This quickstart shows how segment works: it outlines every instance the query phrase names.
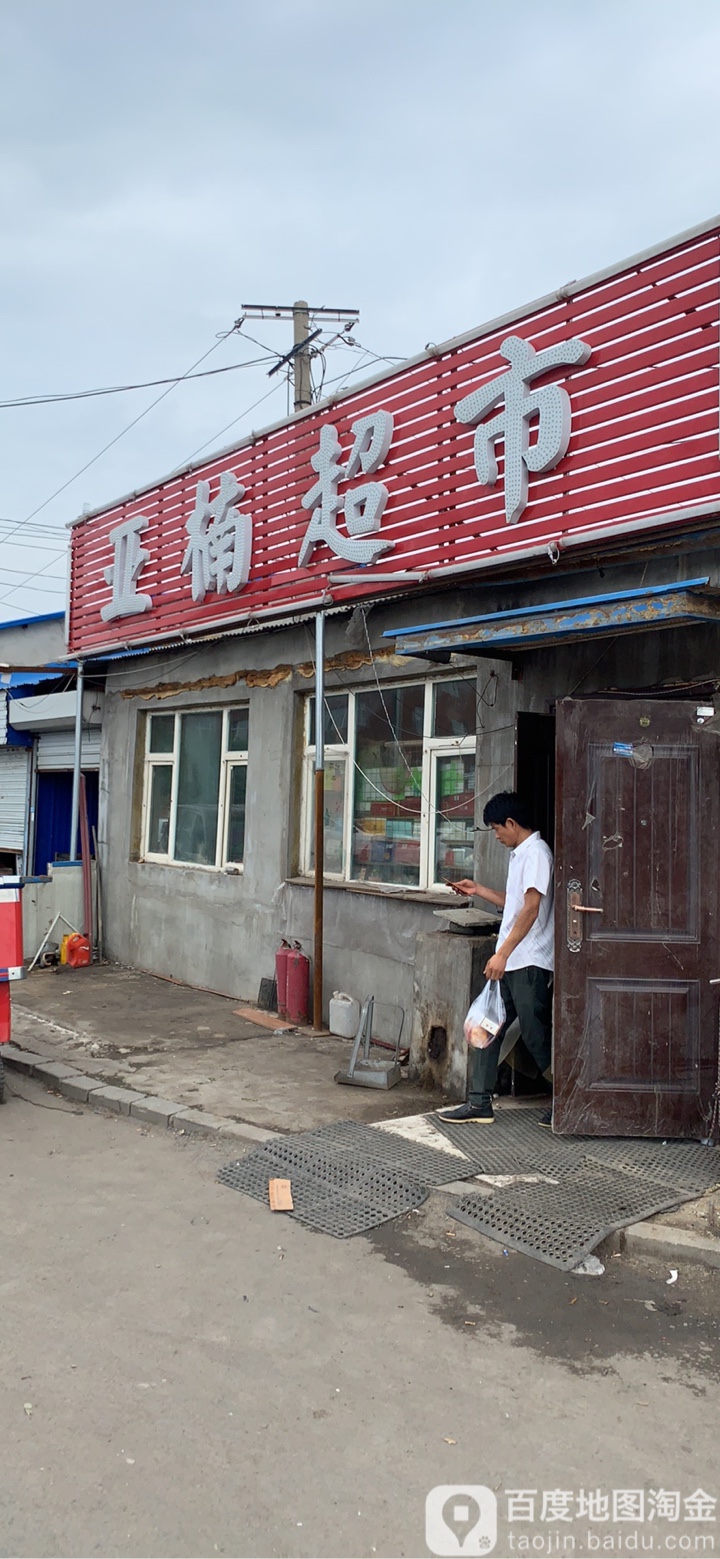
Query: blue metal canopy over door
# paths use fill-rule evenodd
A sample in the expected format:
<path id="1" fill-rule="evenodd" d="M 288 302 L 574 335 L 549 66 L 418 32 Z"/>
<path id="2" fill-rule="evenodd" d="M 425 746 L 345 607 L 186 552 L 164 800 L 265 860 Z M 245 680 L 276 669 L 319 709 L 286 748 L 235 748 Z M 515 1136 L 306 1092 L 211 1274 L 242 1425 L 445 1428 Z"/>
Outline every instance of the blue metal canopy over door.
<path id="1" fill-rule="evenodd" d="M 491 613 L 475 617 L 386 631 L 383 637 L 395 640 L 397 654 L 430 659 L 447 659 L 451 652 L 491 656 L 514 650 L 530 649 L 545 644 L 577 641 L 600 636 L 683 625 L 720 622 L 720 594 L 708 591 L 709 576 L 666 584 Z"/>

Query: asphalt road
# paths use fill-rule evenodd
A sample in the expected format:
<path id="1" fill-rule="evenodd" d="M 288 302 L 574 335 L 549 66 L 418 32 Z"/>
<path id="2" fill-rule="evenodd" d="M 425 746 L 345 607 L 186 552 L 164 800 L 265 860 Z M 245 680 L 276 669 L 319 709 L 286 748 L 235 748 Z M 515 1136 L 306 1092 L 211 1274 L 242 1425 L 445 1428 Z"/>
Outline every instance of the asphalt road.
<path id="1" fill-rule="evenodd" d="M 216 1170 L 234 1151 L 79 1109 L 14 1074 L 11 1099 L 0 1113 L 3 1365 L 0 1374 L 0 1555 L 335 1555 L 426 1555 L 425 1500 L 433 1486 L 487 1486 L 499 1500 L 500 1530 L 495 1553 L 566 1551 L 551 1546 L 573 1534 L 576 1552 L 627 1552 L 606 1540 L 627 1539 L 632 1525 L 584 1519 L 581 1491 L 632 1490 L 645 1496 L 644 1536 L 659 1551 L 698 1551 L 697 1538 L 712 1539 L 719 1523 L 688 1521 L 684 1506 L 676 1523 L 647 1518 L 657 1490 L 720 1495 L 717 1449 L 719 1276 L 686 1267 L 670 1287 L 664 1265 L 613 1259 L 603 1279 L 575 1279 L 490 1246 L 448 1219 L 443 1195 L 367 1239 L 336 1241 L 310 1232 L 215 1182 Z M 573 1494 L 572 1524 L 540 1520 L 542 1493 L 559 1490 Z M 534 1522 L 507 1521 L 507 1489 L 537 1490 Z M 448 1538 L 448 1552 L 460 1550 L 462 1519 Z"/>

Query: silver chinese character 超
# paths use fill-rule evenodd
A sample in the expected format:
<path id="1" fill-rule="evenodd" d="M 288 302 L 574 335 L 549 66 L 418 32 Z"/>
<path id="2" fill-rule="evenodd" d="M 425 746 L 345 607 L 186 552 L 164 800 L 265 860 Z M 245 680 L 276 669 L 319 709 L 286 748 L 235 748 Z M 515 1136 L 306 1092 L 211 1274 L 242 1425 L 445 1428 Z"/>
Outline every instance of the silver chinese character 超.
<path id="1" fill-rule="evenodd" d="M 485 486 L 494 487 L 498 473 L 495 445 L 500 438 L 504 440 L 505 476 L 505 512 L 507 523 L 516 524 L 527 505 L 529 472 L 545 472 L 554 468 L 567 452 L 571 429 L 571 405 L 567 392 L 557 383 L 534 389 L 531 382 L 554 368 L 579 366 L 586 362 L 591 354 L 590 346 L 576 338 L 538 352 L 527 342 L 516 336 L 510 336 L 501 343 L 500 353 L 510 365 L 509 369 L 456 403 L 455 416 L 462 423 L 477 424 L 474 443 L 475 467 L 479 479 Z M 531 446 L 529 439 L 530 421 L 536 414 L 538 418 L 537 438 Z M 480 420 L 503 401 L 505 407 L 488 422 Z"/>
<path id="2" fill-rule="evenodd" d="M 112 586 L 112 600 L 102 607 L 100 615 L 104 621 L 111 621 L 118 618 L 145 613 L 153 606 L 152 596 L 137 591 L 136 586 L 138 578 L 150 556 L 149 552 L 140 546 L 140 537 L 149 526 L 150 519 L 139 513 L 110 530 L 109 539 L 114 551 L 114 562 L 104 569 L 105 581 Z"/>
<path id="3" fill-rule="evenodd" d="M 393 546 L 392 541 L 379 539 L 378 533 L 388 497 L 387 487 L 382 482 L 366 482 L 347 493 L 344 499 L 338 493 L 339 484 L 361 473 L 366 476 L 375 472 L 387 457 L 393 433 L 392 414 L 381 410 L 358 419 L 352 426 L 354 441 L 347 463 L 342 465 L 342 453 L 336 428 L 333 424 L 322 426 L 318 451 L 310 459 L 318 479 L 302 499 L 302 506 L 313 512 L 299 552 L 299 566 L 305 566 L 316 545 L 323 542 L 337 556 L 358 564 L 372 564 L 380 554 Z M 337 515 L 343 509 L 347 535 L 337 529 Z"/>
<path id="4" fill-rule="evenodd" d="M 195 506 L 186 523 L 189 540 L 180 570 L 181 574 L 191 573 L 191 590 L 193 601 L 201 603 L 209 591 L 215 590 L 219 594 L 234 592 L 246 584 L 249 577 L 252 549 L 252 521 L 249 515 L 240 513 L 237 506 L 246 492 L 232 471 L 222 472 L 218 494 L 210 502 L 210 482 L 201 480 L 197 483 Z"/>

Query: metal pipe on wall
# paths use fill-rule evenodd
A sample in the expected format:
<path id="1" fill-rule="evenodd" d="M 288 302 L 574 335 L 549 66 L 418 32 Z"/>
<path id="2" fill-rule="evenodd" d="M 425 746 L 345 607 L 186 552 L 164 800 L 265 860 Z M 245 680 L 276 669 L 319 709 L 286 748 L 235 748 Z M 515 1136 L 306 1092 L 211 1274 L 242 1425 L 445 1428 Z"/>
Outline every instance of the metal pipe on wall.
<path id="1" fill-rule="evenodd" d="M 69 859 L 77 860 L 77 841 L 80 805 L 80 783 L 82 768 L 82 721 L 84 670 L 82 662 L 78 662 L 76 680 L 76 701 L 75 718 L 73 780 L 71 810 L 71 823 L 69 847 Z"/>
<path id="2" fill-rule="evenodd" d="M 314 783 L 314 948 L 313 973 L 313 1027 L 319 1031 L 323 1025 L 323 935 L 324 851 L 324 667 L 325 651 L 324 646 L 325 612 L 318 611 L 316 618 L 315 674 L 315 750 Z"/>

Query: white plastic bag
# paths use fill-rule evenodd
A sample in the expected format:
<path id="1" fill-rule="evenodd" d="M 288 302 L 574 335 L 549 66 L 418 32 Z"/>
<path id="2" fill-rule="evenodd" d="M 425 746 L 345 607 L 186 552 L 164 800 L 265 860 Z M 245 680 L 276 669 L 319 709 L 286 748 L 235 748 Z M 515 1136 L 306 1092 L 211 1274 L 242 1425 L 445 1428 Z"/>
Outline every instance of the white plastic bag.
<path id="1" fill-rule="evenodd" d="M 480 995 L 473 1002 L 464 1021 L 464 1031 L 468 1044 L 473 1048 L 486 1048 L 493 1042 L 505 1021 L 506 1014 L 499 981 L 488 980 Z"/>

